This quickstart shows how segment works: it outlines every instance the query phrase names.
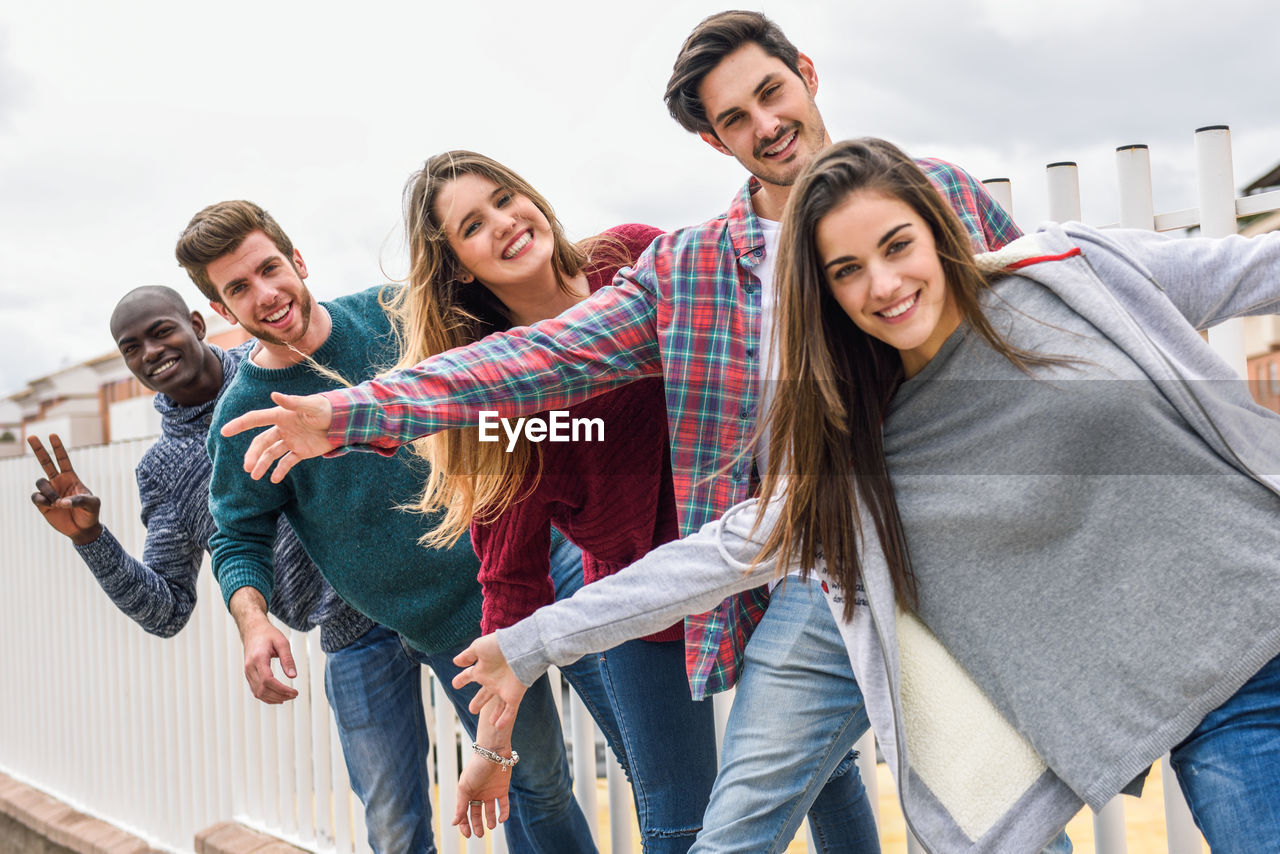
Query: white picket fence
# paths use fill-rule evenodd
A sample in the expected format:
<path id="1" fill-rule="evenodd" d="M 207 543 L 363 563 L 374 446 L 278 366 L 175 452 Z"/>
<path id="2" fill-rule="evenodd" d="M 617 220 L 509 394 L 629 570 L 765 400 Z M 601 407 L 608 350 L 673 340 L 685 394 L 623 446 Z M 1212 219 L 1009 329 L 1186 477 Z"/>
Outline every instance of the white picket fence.
<path id="1" fill-rule="evenodd" d="M 361 807 L 350 790 L 323 690 L 323 657 L 316 633 L 289 636 L 299 669 L 297 699 L 282 706 L 265 706 L 252 699 L 242 678 L 240 643 L 209 572 L 201 573 L 198 605 L 189 625 L 172 641 L 151 637 L 114 609 L 65 539 L 45 526 L 28 500 L 39 469 L 31 455 L 0 461 L 0 702 L 0 770 L 132 832 L 163 849 L 189 853 L 195 832 L 230 817 L 318 852 L 367 852 Z M 1228 130 L 1209 127 L 1196 132 L 1201 191 L 1198 209 L 1153 214 L 1149 160 L 1144 146 L 1127 146 L 1117 152 L 1122 225 L 1170 231 L 1198 224 L 1207 236 L 1234 233 L 1236 217 L 1280 208 L 1280 191 L 1235 199 Z M 74 450 L 77 472 L 103 499 L 104 521 L 131 553 L 140 554 L 143 542 L 133 468 L 150 439 Z M 434 751 L 435 745 L 460 743 L 461 727 L 431 678 L 423 681 L 439 787 L 434 809 L 441 852 L 505 852 L 501 834 L 466 842 L 440 819 L 452 815 L 457 759 L 455 750 Z M 627 854 L 633 850 L 630 789 L 611 756 L 607 761 L 610 839 L 600 841 L 602 851 Z M 1202 845 L 1171 776 L 1165 778 L 1169 854 L 1199 853 Z M 1079 219 L 1079 193 L 1074 164 L 1048 167 L 1052 218 Z M 1094 818 L 1097 854 L 1125 854 L 1124 811 L 1119 799 Z M 574 751 L 579 800 L 596 829 L 595 749 Z M 594 745 L 593 725 L 581 704 L 573 701 L 565 734 L 572 744 Z M 1243 369 L 1239 332 L 1229 327 L 1213 331 L 1210 339 Z M 876 804 L 874 749 L 869 737 L 860 744 L 862 773 Z M 1011 210 L 1011 190 L 1007 182 L 992 182 L 992 194 Z"/>
<path id="2" fill-rule="evenodd" d="M 1280 189 L 1237 198 L 1229 128 L 1222 124 L 1197 129 L 1194 136 L 1195 146 L 1198 203 L 1196 207 L 1158 214 L 1154 211 L 1149 147 L 1141 144 L 1121 146 L 1115 151 L 1120 215 L 1118 226 L 1168 232 L 1198 227 L 1204 237 L 1221 237 L 1237 233 L 1237 219 L 1280 209 Z M 1076 162 L 1057 162 L 1046 166 L 1050 220 L 1058 221 L 1081 220 L 1080 185 Z M 1236 318 L 1209 331 L 1210 345 L 1244 377 L 1246 371 L 1242 320 Z M 1013 212 L 1012 189 L 1008 180 L 998 179 L 984 182 L 991 193 L 1008 211 Z"/>
<path id="3" fill-rule="evenodd" d="M 326 852 L 368 852 L 362 808 L 351 792 L 323 688 L 324 661 L 317 633 L 287 632 L 296 658 L 298 699 L 277 707 L 254 701 L 241 674 L 241 644 L 207 566 L 198 583 L 199 601 L 189 624 L 172 640 L 151 637 L 115 609 L 66 539 L 46 526 L 28 500 L 40 468 L 31 455 L 0 461 L 0 571 L 4 592 L 0 605 L 0 770 L 171 851 L 192 851 L 195 832 L 230 817 L 310 849 Z M 140 556 L 144 540 L 133 469 L 151 439 L 73 450 L 73 461 L 80 476 L 103 500 L 103 521 L 131 553 Z M 467 843 L 440 818 L 452 815 L 458 767 L 456 750 L 434 750 L 439 744 L 458 745 L 462 732 L 451 706 L 431 677 L 423 687 L 440 787 L 434 810 L 441 852 L 505 852 L 501 833 Z M 594 725 L 575 696 L 566 723 L 566 737 L 589 748 L 574 753 L 578 795 L 594 828 L 596 816 Z M 613 852 L 630 851 L 630 789 L 610 756 L 610 802 L 615 815 Z"/>

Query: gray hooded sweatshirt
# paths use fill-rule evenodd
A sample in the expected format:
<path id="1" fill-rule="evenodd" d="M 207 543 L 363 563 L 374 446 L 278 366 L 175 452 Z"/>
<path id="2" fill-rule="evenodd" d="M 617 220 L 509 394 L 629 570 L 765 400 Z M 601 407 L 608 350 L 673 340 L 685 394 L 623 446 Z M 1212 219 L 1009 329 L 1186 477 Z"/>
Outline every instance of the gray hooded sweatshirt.
<path id="1" fill-rule="evenodd" d="M 1019 345 L 1080 359 L 1016 380 L 998 373 L 999 358 L 961 327 L 926 370 L 903 386 L 886 426 L 886 448 L 922 596 L 918 616 L 898 611 L 878 542 L 863 543 L 863 583 L 853 620 L 841 626 L 878 740 L 897 782 L 908 824 L 929 852 L 1035 852 L 1085 803 L 1100 808 L 1280 652 L 1280 416 L 1254 404 L 1246 387 L 1195 332 L 1236 316 L 1280 312 L 1280 237 L 1174 240 L 1147 232 L 1107 230 L 1051 225 L 982 261 L 995 269 L 1018 262 L 1017 276 L 997 280 L 986 309 L 994 324 Z M 529 682 L 549 666 L 639 636 L 777 574 L 777 566 L 747 567 L 764 536 L 750 533 L 757 510 L 749 501 L 689 538 L 656 550 L 631 567 L 497 635 L 520 680 Z M 1148 443 L 1117 415 L 1126 396 L 1155 437 Z M 828 601 L 840 622 L 845 593 L 827 580 Z M 954 413 L 938 411 L 956 399 L 956 370 L 969 386 Z M 1200 549 L 1213 560 L 1170 560 L 1181 547 Z M 918 430 L 944 417 L 960 418 L 931 436 Z M 967 441 L 972 451 L 957 457 L 955 444 Z"/>

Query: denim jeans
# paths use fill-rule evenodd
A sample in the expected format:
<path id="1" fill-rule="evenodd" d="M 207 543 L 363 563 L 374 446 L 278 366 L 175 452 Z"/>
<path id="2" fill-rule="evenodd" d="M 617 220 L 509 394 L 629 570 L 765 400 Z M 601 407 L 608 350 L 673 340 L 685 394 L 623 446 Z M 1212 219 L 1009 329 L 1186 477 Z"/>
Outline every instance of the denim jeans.
<path id="1" fill-rule="evenodd" d="M 513 854 L 572 854 L 597 851 L 587 821 L 572 793 L 572 777 L 565 753 L 559 715 L 547 677 L 543 676 L 530 687 L 521 703 L 512 734 L 512 743 L 520 755 L 520 762 L 511 772 L 509 818 L 505 825 L 508 850 Z M 403 643 L 403 650 L 417 662 L 431 667 L 457 712 L 466 732 L 474 740 L 477 720 L 466 708 L 478 687 L 473 684 L 455 690 L 450 683 L 460 669 L 451 660 L 469 644 L 429 655 Z"/>
<path id="2" fill-rule="evenodd" d="M 682 641 L 656 643 L 636 639 L 598 656 L 588 656 L 560 670 L 590 710 L 632 786 L 644 854 L 686 854 L 702 824 L 702 818 L 717 771 L 713 704 L 694 702 L 689 694 Z M 567 540 L 553 547 L 551 573 L 557 599 L 567 598 L 583 586 L 580 549 Z"/>
<path id="3" fill-rule="evenodd" d="M 659 642 L 632 640 L 600 655 L 600 667 L 626 750 L 632 760 L 629 767 L 624 766 L 633 789 L 644 854 L 686 854 L 700 829 L 717 771 L 713 703 L 692 701 L 687 681 L 683 641 Z"/>
<path id="4" fill-rule="evenodd" d="M 1264 666 L 1230 699 L 1206 716 L 1193 732 L 1171 751 L 1170 762 L 1196 822 L 1214 854 L 1257 854 L 1280 851 L 1280 655 Z"/>
<path id="5" fill-rule="evenodd" d="M 605 737 L 607 743 L 624 770 L 629 768 L 630 761 L 620 735 L 617 718 L 604 684 L 597 657 L 589 654 L 569 665 L 559 668 L 562 675 L 578 695 Z M 580 548 L 566 539 L 561 539 L 552 546 L 550 573 L 557 600 L 571 596 L 583 586 L 582 557 Z M 590 748 L 594 757 L 594 744 Z"/>
<path id="6" fill-rule="evenodd" d="M 847 651 L 816 578 L 804 581 L 793 575 L 776 586 L 765 614 L 746 647 L 744 665 L 722 745 L 720 769 L 704 819 L 704 824 L 691 853 L 782 852 L 795 835 L 806 812 L 819 852 L 869 854 L 880 851 L 874 816 L 852 753 L 852 746 L 869 726 L 861 694 L 854 678 Z"/>
<path id="7" fill-rule="evenodd" d="M 784 851 L 795 836 L 806 810 L 817 851 L 827 854 L 874 854 L 881 849 L 874 816 L 851 747 L 870 728 L 864 703 L 852 671 L 847 651 L 818 581 L 788 576 L 774 589 L 766 613 L 747 644 L 743 669 L 725 733 L 719 772 L 700 834 L 690 854 Z M 1070 854 L 1073 846 L 1063 831 L 1043 849 L 1044 854 Z"/>
<path id="8" fill-rule="evenodd" d="M 369 844 L 376 854 L 432 854 L 436 851 L 431 819 L 428 760 L 429 742 L 421 698 L 421 667 L 403 653 L 398 634 L 377 625 L 350 645 L 326 655 L 325 690 L 335 721 L 353 791 L 364 805 Z"/>

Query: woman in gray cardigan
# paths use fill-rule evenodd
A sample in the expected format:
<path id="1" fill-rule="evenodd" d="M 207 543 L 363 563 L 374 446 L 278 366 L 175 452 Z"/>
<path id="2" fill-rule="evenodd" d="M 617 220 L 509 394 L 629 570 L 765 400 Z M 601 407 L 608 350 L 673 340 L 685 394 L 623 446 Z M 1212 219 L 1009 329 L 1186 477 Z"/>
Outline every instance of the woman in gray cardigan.
<path id="1" fill-rule="evenodd" d="M 1036 851 L 1084 802 L 1097 809 L 1117 793 L 1140 785 L 1145 768 L 1167 751 L 1197 822 L 1215 852 L 1280 851 L 1280 418 L 1260 406 L 1196 332 L 1236 315 L 1280 313 L 1280 237 L 1173 240 L 1149 233 L 1050 226 L 1014 244 L 977 267 L 957 222 L 910 160 L 887 142 L 864 140 L 839 144 L 819 157 L 799 180 L 786 214 L 779 266 L 781 387 L 769 422 L 771 448 L 757 512 L 737 512 L 582 593 L 476 645 L 458 663 L 482 662 L 460 677 L 485 683 L 509 702 L 519 702 L 515 682 L 579 649 L 594 649 L 678 612 L 708 608 L 729 590 L 759 582 L 787 554 L 791 570 L 822 572 L 911 828 L 929 851 Z M 497 646 L 512 663 L 504 678 Z"/>

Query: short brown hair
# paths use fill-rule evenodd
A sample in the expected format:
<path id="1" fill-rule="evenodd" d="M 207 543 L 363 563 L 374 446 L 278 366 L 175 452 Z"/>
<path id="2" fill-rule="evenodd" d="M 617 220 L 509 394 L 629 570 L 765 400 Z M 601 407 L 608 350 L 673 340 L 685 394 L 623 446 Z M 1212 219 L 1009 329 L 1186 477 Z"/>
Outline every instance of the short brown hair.
<path id="1" fill-rule="evenodd" d="M 280 252 L 293 264 L 294 247 L 290 239 L 268 212 L 253 202 L 242 200 L 220 202 L 209 206 L 194 215 L 178 239 L 175 254 L 178 262 L 203 294 L 212 301 L 222 303 L 223 298 L 207 275 L 207 266 L 219 258 L 236 250 L 248 235 L 255 231 L 263 231 Z"/>
<path id="2" fill-rule="evenodd" d="M 664 97 L 669 111 L 673 118 L 688 131 L 714 133 L 698 92 L 703 79 L 728 55 L 747 43 L 756 43 L 767 54 L 780 60 L 799 77 L 799 52 L 775 23 L 759 12 L 731 10 L 709 16 L 699 23 L 685 41 L 674 64 Z"/>

